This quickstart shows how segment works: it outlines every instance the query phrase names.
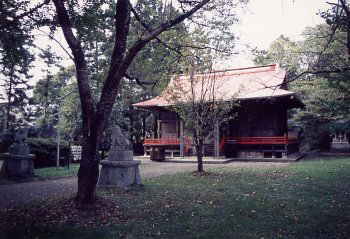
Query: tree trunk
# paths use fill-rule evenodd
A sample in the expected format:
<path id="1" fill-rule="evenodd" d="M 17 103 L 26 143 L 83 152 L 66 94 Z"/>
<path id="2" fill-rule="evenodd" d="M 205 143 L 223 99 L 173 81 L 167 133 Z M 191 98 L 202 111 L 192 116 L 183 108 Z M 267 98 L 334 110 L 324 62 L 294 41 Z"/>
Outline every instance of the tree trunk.
<path id="1" fill-rule="evenodd" d="M 97 146 L 99 142 L 99 138 L 101 138 L 97 132 L 100 131 L 102 132 L 102 127 L 94 126 L 88 132 L 92 133 L 89 135 L 84 132 L 82 150 L 82 154 L 79 171 L 78 172 L 78 190 L 76 200 L 79 205 L 84 205 L 93 204 L 96 199 L 96 186 L 98 181 L 99 173 L 99 162 Z"/>
<path id="2" fill-rule="evenodd" d="M 9 89 L 7 97 L 8 102 L 6 108 L 6 120 L 5 129 L 9 129 L 10 128 L 10 124 L 11 118 L 10 120 L 11 114 L 10 116 L 11 112 L 12 102 L 12 75 L 11 73 L 9 85 Z"/>
<path id="3" fill-rule="evenodd" d="M 88 157 L 83 155 L 78 174 L 78 190 L 76 198 L 76 200 L 79 205 L 86 205 L 93 204 L 96 200 L 96 185 L 98 180 L 99 174 L 99 165 L 98 160 L 92 158 L 92 157 L 96 158 L 93 156 L 88 156 L 91 158 L 86 158 Z"/>
<path id="4" fill-rule="evenodd" d="M 197 146 L 197 171 L 200 172 L 204 172 L 203 163 L 203 141 L 201 140 L 199 140 L 199 142 Z"/>

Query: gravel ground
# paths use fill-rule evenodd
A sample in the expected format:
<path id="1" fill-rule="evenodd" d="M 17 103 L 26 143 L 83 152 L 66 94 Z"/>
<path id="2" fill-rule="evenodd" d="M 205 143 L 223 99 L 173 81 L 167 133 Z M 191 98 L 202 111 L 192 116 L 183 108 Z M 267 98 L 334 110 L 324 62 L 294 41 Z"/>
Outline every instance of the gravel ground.
<path id="1" fill-rule="evenodd" d="M 0 185 L 0 209 L 5 208 L 9 208 L 37 202 L 51 198 L 66 196 L 70 196 L 76 193 L 77 189 L 77 177 L 69 177 L 60 179 L 19 183 L 14 184 Z M 161 163 L 148 160 L 142 160 L 141 170 L 141 178 L 144 179 L 173 174 L 180 172 L 188 172 L 196 170 L 196 164 L 188 163 L 171 163 L 165 162 Z M 288 163 L 257 162 L 233 162 L 228 164 L 208 164 L 204 165 L 204 169 L 213 168 L 231 167 L 238 168 L 255 168 L 278 167 L 284 167 L 288 165 Z"/>

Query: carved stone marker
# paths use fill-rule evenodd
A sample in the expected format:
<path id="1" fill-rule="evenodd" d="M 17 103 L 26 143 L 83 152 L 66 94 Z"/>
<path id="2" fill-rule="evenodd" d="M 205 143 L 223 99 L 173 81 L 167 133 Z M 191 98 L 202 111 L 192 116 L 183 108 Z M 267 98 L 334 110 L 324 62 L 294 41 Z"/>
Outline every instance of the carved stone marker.
<path id="1" fill-rule="evenodd" d="M 28 129 L 18 129 L 15 135 L 14 142 L 9 148 L 9 152 L 1 154 L 0 157 L 5 160 L 2 166 L 0 173 L 1 176 L 7 178 L 26 178 L 34 176 L 34 166 L 33 161 L 34 155 L 30 154 L 30 150 L 28 145 L 25 141 L 27 135 Z"/>
<path id="2" fill-rule="evenodd" d="M 108 156 L 107 160 L 102 160 L 101 163 L 102 167 L 98 183 L 99 186 L 109 187 L 113 187 L 126 188 L 133 185 L 141 185 L 141 179 L 140 175 L 139 168 L 140 161 L 133 160 L 133 152 L 129 141 L 123 134 L 118 126 L 115 126 L 112 131 L 112 141 L 110 150 Z"/>

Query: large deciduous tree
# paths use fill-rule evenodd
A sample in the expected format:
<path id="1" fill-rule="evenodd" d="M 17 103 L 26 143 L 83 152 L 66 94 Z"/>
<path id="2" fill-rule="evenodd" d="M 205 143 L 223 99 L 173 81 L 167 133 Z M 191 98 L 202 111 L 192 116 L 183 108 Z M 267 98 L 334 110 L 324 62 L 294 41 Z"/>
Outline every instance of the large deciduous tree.
<path id="1" fill-rule="evenodd" d="M 208 27 L 202 34 L 207 34 L 209 41 L 197 47 L 202 48 L 210 48 L 223 51 L 231 48 L 232 38 L 230 34 L 230 24 L 237 20 L 233 11 L 243 0 L 221 0 L 177 1 L 175 7 L 180 11 L 173 11 L 173 6 L 164 5 L 162 14 L 159 15 L 156 23 L 143 19 L 144 8 L 135 8 L 131 1 L 127 0 L 107 1 L 73 1 L 53 0 L 57 20 L 63 32 L 72 54 L 76 70 L 76 74 L 82 110 L 83 147 L 82 152 L 82 159 L 78 175 L 78 186 L 77 201 L 81 204 L 89 204 L 95 201 L 96 186 L 99 174 L 97 151 L 98 143 L 117 97 L 121 81 L 135 58 L 146 45 L 153 41 L 163 41 L 158 37 L 163 33 L 170 30 L 186 20 L 190 24 L 200 24 L 203 28 Z M 114 44 L 107 71 L 104 78 L 100 96 L 96 101 L 91 86 L 91 76 L 85 47 L 81 40 L 81 31 L 75 25 L 75 16 L 91 10 L 91 6 L 95 6 L 97 2 L 105 4 L 114 4 L 115 10 L 113 23 L 114 29 L 110 34 L 110 40 Z M 140 30 L 132 42 L 128 41 L 130 34 L 130 24 L 134 17 L 140 24 Z M 220 37 L 220 44 L 211 44 Z"/>

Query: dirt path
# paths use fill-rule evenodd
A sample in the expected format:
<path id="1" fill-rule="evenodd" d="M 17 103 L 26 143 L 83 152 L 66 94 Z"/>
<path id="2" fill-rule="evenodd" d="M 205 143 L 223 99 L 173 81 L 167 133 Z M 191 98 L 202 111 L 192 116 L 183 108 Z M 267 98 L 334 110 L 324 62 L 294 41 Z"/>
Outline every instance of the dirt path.
<path id="1" fill-rule="evenodd" d="M 73 195 L 77 190 L 77 177 L 71 177 L 69 178 L 65 178 L 53 180 L 29 182 L 5 185 L 0 185 L 0 208 L 8 208 L 18 206 L 52 198 Z M 180 172 L 188 172 L 196 170 L 196 164 L 188 163 L 165 163 L 153 162 L 149 160 L 142 160 L 142 165 L 140 170 L 142 179 L 157 177 L 163 175 L 168 175 Z M 288 165 L 288 163 L 254 162 L 233 162 L 228 164 L 211 164 L 205 165 L 205 169 L 212 168 L 232 167 L 239 168 L 255 168 L 278 167 L 284 167 Z"/>

